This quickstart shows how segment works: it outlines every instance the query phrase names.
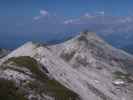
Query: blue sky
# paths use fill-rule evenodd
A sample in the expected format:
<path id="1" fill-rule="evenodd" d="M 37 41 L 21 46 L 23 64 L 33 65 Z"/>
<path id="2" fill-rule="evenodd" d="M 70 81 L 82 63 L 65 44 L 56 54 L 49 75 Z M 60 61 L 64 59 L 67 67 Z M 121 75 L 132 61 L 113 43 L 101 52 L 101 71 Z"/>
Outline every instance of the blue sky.
<path id="1" fill-rule="evenodd" d="M 89 27 L 88 22 L 93 24 L 94 26 L 95 21 L 91 22 L 87 20 L 86 22 L 85 18 L 82 16 L 86 16 L 90 18 L 90 16 L 99 16 L 94 20 L 97 20 L 97 24 L 101 19 L 101 15 L 106 17 L 106 19 L 112 20 L 112 17 L 116 17 L 115 19 L 120 19 L 119 17 L 127 16 L 123 20 L 122 18 L 123 22 L 131 21 L 132 18 L 128 18 L 133 15 L 133 10 L 132 3 L 133 5 L 133 0 L 0 0 L 0 46 L 2 47 L 6 47 L 17 46 L 27 41 L 36 40 L 47 40 L 51 37 L 52 38 L 56 35 L 53 33 L 71 33 L 76 31 L 80 31 L 78 27 L 82 27 L 82 29 L 87 28 Z M 75 22 L 75 23 L 71 25 L 64 25 L 64 22 L 69 23 Z M 113 22 L 109 21 L 107 21 L 109 25 Z M 88 27 L 84 27 L 87 23 Z M 118 23 L 115 23 L 117 26 L 118 27 Z M 83 22 L 85 25 L 81 25 Z M 92 29 L 96 27 L 95 25 Z M 107 17 L 107 16 L 111 16 L 111 17 Z M 78 25 L 74 24 L 78 23 Z"/>
<path id="2" fill-rule="evenodd" d="M 30 17 L 36 15 L 40 9 L 43 9 L 51 11 L 49 12 L 58 13 L 59 15 L 72 16 L 76 16 L 86 12 L 104 11 L 108 14 L 119 15 L 128 15 L 132 13 L 133 9 L 132 5 L 133 1 L 131 0 L 0 0 L 0 9 L 1 15 L 5 17 L 10 16 L 25 16 Z"/>

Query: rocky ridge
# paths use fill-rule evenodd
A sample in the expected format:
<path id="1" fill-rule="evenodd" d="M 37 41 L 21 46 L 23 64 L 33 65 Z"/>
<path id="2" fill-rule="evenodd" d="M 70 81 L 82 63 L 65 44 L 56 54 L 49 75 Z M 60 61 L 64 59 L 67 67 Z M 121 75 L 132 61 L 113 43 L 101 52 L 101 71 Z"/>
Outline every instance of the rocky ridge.
<path id="1" fill-rule="evenodd" d="M 11 91 L 15 94 L 12 88 L 20 92 L 14 97 L 18 100 L 77 100 L 132 100 L 133 96 L 133 79 L 132 74 L 128 72 L 132 69 L 133 61 L 133 56 L 123 51 L 114 48 L 108 44 L 100 38 L 94 33 L 90 32 L 81 32 L 79 36 L 75 37 L 72 39 L 60 44 L 52 45 L 45 45 L 37 43 L 29 42 L 25 44 L 19 48 L 15 50 L 0 60 L 0 66 L 1 64 L 0 71 L 0 84 L 5 85 L 1 82 L 7 82 L 5 83 L 13 82 L 13 85 L 8 87 L 11 87 Z M 6 92 L 2 96 L 7 95 Z M 1 92 L 0 95 L 1 96 Z"/>

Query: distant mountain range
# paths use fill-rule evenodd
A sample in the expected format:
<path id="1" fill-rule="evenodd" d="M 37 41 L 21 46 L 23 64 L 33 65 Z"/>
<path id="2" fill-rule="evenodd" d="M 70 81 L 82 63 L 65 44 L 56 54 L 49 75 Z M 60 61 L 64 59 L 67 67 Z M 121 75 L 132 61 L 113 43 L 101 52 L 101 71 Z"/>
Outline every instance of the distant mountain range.
<path id="1" fill-rule="evenodd" d="M 110 44 L 114 46 L 115 47 L 122 49 L 132 54 L 133 54 L 133 34 L 131 33 L 116 33 L 106 34 L 100 33 L 99 35 L 106 41 Z"/>
<path id="2" fill-rule="evenodd" d="M 121 49 L 122 49 L 132 54 L 133 54 L 133 44 L 129 45 L 124 46 L 126 47 L 121 47 Z"/>
<path id="3" fill-rule="evenodd" d="M 16 29 L 12 24 L 9 31 L 8 29 L 8 33 L 1 29 L 0 35 L 1 33 L 0 40 L 0 47 L 3 48 L 15 48 L 23 44 L 28 41 L 44 42 L 51 43 L 58 43 L 64 41 L 70 37 L 76 35 L 77 32 L 83 31 L 87 29 L 88 31 L 95 32 L 99 35 L 109 43 L 114 46 L 118 48 L 121 48 L 125 50 L 125 49 L 131 53 L 133 51 L 131 46 L 133 45 L 133 27 L 132 29 L 133 23 L 133 16 L 115 16 L 107 15 L 104 13 L 87 13 L 85 14 L 80 16 L 76 18 L 65 18 L 53 15 L 53 14 L 48 15 L 50 16 L 40 18 L 40 19 L 32 21 L 31 20 L 24 22 L 24 25 L 18 27 L 16 31 L 12 31 L 12 29 Z M 127 46 L 127 50 L 126 48 Z"/>

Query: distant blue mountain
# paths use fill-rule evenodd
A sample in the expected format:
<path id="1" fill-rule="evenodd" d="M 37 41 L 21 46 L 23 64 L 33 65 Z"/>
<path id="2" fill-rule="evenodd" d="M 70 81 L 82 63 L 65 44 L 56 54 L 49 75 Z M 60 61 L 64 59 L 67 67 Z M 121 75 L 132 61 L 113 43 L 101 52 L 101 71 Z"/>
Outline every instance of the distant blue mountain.
<path id="1" fill-rule="evenodd" d="M 108 35 L 106 34 L 107 35 L 103 35 L 102 33 L 98 34 L 106 41 L 110 44 L 114 46 L 115 47 L 122 49 L 128 52 L 133 54 L 133 34 L 131 33 L 112 33 Z"/>

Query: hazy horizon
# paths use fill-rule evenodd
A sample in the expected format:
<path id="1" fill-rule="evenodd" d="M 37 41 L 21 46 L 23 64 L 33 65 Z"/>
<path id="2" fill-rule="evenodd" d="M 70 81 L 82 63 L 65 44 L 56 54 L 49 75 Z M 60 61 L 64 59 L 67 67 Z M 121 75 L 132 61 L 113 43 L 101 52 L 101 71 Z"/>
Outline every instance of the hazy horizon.
<path id="1" fill-rule="evenodd" d="M 64 39 L 78 32 L 85 30 L 93 31 L 100 35 L 100 36 L 104 37 L 105 40 L 114 41 L 112 38 L 106 38 L 106 36 L 110 36 L 117 37 L 118 40 L 121 39 L 123 40 L 111 44 L 119 45 L 119 43 L 122 44 L 125 42 L 129 42 L 127 43 L 129 44 L 133 42 L 128 40 L 132 40 L 133 34 L 133 28 L 132 30 L 133 22 L 133 11 L 132 13 L 133 8 L 132 5 L 133 1 L 131 0 L 122 1 L 120 0 L 86 0 L 56 0 L 52 1 L 48 0 L 22 0 L 24 1 L 18 0 L 3 0 L 5 1 L 0 1 L 0 13 L 1 11 L 0 20 L 0 47 L 3 48 L 15 48 L 24 43 L 28 41 L 35 41 L 42 42 L 58 40 Z M 124 37 L 121 38 L 121 34 Z M 114 36 L 118 34 L 120 35 L 116 36 Z"/>

